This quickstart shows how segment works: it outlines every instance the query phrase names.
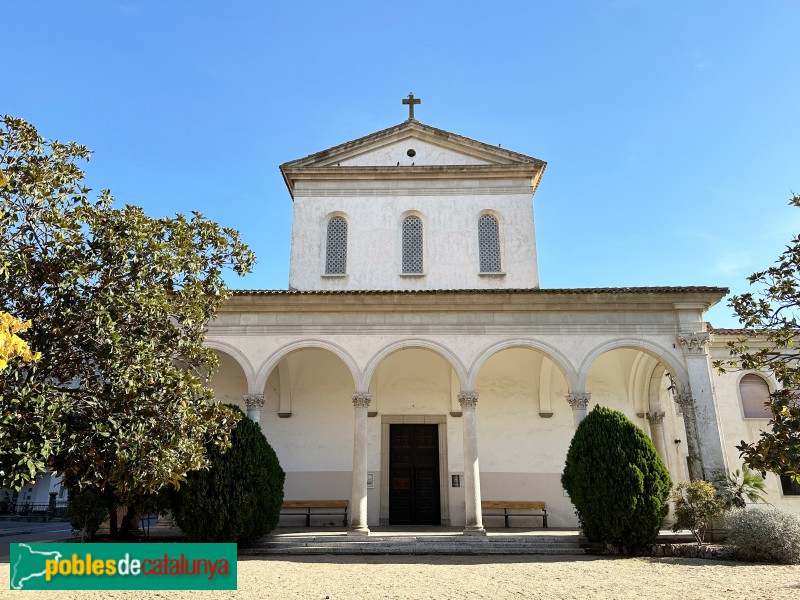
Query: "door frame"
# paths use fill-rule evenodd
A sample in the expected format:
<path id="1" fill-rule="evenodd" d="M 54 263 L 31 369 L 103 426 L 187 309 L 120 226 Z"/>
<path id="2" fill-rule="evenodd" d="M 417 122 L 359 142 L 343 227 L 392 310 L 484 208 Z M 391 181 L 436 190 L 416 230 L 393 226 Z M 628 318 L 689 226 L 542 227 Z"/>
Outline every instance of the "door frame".
<path id="1" fill-rule="evenodd" d="M 390 520 L 389 507 L 390 443 L 390 424 L 438 424 L 439 469 L 440 513 L 441 525 L 450 526 L 448 474 L 447 435 L 447 415 L 381 415 L 381 459 L 380 482 L 380 525 L 388 525 Z"/>

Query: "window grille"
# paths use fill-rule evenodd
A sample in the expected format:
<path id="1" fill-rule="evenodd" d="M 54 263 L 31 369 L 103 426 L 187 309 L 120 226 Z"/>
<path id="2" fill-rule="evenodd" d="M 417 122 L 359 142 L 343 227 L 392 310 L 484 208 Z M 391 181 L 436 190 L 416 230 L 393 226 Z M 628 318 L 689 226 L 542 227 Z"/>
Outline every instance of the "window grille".
<path id="1" fill-rule="evenodd" d="M 423 274 L 423 237 L 422 220 L 416 216 L 408 216 L 403 220 L 402 229 L 402 273 Z"/>
<path id="2" fill-rule="evenodd" d="M 347 222 L 343 217 L 337 216 L 330 219 L 328 223 L 327 230 L 326 261 L 325 274 L 346 274 L 347 258 Z"/>
<path id="3" fill-rule="evenodd" d="M 769 419 L 771 416 L 771 410 L 764 404 L 770 401 L 769 396 L 770 392 L 768 384 L 759 375 L 748 374 L 741 378 L 739 385 L 741 401 L 745 418 L 758 418 Z"/>
<path id="4" fill-rule="evenodd" d="M 486 273 L 501 272 L 499 229 L 497 218 L 489 214 L 484 214 L 479 219 L 479 240 L 480 272 Z"/>

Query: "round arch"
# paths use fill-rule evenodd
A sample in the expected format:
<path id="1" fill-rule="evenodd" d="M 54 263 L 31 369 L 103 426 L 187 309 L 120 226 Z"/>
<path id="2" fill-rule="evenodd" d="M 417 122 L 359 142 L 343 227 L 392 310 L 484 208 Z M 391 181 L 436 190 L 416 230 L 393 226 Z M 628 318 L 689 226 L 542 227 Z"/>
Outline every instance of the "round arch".
<path id="1" fill-rule="evenodd" d="M 417 348 L 430 350 L 438 354 L 447 361 L 456 373 L 459 380 L 459 384 L 462 391 L 471 389 L 466 386 L 468 379 L 466 370 L 458 357 L 448 348 L 434 341 L 422 339 L 410 339 L 395 342 L 385 347 L 372 356 L 365 367 L 361 379 L 362 390 L 367 390 L 373 375 L 378 366 L 386 357 L 400 350 Z"/>
<path id="2" fill-rule="evenodd" d="M 636 349 L 648 354 L 663 364 L 680 385 L 688 386 L 688 374 L 686 369 L 672 357 L 667 349 L 655 343 L 635 338 L 621 338 L 606 342 L 597 346 L 589 352 L 582 362 L 578 374 L 578 382 L 580 391 L 584 390 L 587 375 L 595 360 L 603 354 L 612 350 L 624 348 Z"/>
<path id="3" fill-rule="evenodd" d="M 257 373 L 255 379 L 256 387 L 259 391 L 263 390 L 266 385 L 269 375 L 281 360 L 293 352 L 304 349 L 321 349 L 329 351 L 340 359 L 347 367 L 353 379 L 354 386 L 354 390 L 357 390 L 359 381 L 359 370 L 356 362 L 350 354 L 342 347 L 323 340 L 310 339 L 294 342 L 282 347 L 276 351 L 262 364 Z"/>
<path id="4" fill-rule="evenodd" d="M 768 386 L 770 393 L 773 393 L 778 390 L 780 386 L 775 378 L 770 374 L 761 371 L 751 370 L 743 370 L 737 374 L 735 384 L 738 391 L 742 378 L 748 375 L 755 375 L 763 379 Z"/>
<path id="5" fill-rule="evenodd" d="M 225 354 L 229 356 L 235 360 L 243 370 L 246 380 L 248 389 L 248 393 L 254 393 L 255 388 L 252 386 L 256 380 L 254 369 L 245 354 L 237 347 L 224 341 L 212 339 L 207 339 L 203 341 L 203 346 Z"/>
<path id="6" fill-rule="evenodd" d="M 566 380 L 570 390 L 577 390 L 578 376 L 572 364 L 566 356 L 556 348 L 538 340 L 522 339 L 512 339 L 493 344 L 482 351 L 473 362 L 469 372 L 467 389 L 474 390 L 480 370 L 484 363 L 495 354 L 506 349 L 519 348 L 527 348 L 539 352 L 555 363 Z"/>

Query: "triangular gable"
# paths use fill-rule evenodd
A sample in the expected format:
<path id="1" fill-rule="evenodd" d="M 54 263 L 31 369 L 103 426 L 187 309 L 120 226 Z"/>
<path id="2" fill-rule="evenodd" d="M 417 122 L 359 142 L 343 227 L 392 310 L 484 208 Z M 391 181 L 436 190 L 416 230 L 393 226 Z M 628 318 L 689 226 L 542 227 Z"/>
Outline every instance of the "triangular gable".
<path id="1" fill-rule="evenodd" d="M 341 166 L 355 167 L 360 166 L 390 166 L 414 164 L 418 166 L 425 165 L 514 165 L 542 163 L 538 159 L 507 150 L 426 125 L 415 120 L 408 120 L 398 125 L 282 165 L 282 171 L 306 168 Z M 414 150 L 414 156 L 409 156 L 408 150 Z"/>

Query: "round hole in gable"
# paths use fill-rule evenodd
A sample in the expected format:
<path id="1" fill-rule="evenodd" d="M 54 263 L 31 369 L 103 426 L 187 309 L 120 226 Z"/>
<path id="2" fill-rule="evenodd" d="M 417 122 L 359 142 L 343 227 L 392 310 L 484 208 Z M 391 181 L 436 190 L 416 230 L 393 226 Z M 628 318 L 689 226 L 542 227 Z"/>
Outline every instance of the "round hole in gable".
<path id="1" fill-rule="evenodd" d="M 416 155 L 416 151 L 413 149 L 409 149 L 407 152 L 407 156 L 412 157 L 413 157 Z"/>

